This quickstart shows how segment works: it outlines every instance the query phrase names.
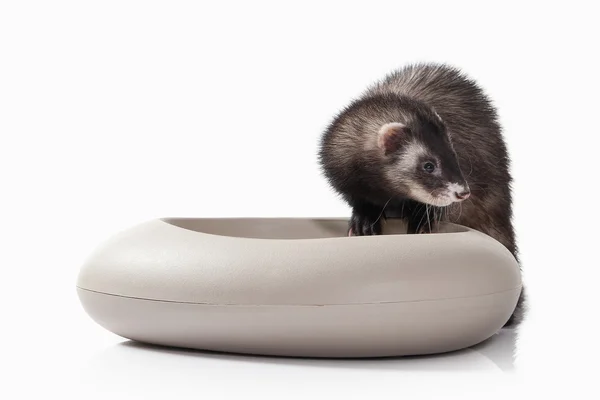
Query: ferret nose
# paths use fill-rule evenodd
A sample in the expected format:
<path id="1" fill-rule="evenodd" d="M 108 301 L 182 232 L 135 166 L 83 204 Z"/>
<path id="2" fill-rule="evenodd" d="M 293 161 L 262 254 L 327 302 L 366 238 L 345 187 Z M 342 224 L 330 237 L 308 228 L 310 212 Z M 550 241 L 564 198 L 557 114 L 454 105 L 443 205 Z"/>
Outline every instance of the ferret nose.
<path id="1" fill-rule="evenodd" d="M 460 192 L 455 192 L 455 196 L 460 200 L 466 200 L 470 195 L 471 194 L 469 189 L 468 189 L 458 193 Z"/>

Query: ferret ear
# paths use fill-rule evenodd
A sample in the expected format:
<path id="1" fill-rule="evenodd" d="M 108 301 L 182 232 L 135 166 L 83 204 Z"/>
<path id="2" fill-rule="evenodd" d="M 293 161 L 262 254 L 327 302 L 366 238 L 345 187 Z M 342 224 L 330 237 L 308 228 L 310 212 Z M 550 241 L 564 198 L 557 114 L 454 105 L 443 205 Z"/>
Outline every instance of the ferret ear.
<path id="1" fill-rule="evenodd" d="M 378 146 L 383 150 L 385 155 L 388 155 L 397 151 L 401 146 L 403 142 L 405 142 L 408 131 L 408 128 L 404 124 L 396 122 L 388 123 L 382 126 L 379 131 L 378 136 Z"/>

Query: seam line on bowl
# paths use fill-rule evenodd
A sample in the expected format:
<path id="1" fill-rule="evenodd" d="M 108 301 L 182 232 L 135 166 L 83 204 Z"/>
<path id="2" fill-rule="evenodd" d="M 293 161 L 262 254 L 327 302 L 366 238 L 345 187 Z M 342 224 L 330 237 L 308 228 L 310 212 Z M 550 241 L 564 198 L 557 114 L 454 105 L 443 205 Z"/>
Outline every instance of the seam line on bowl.
<path id="1" fill-rule="evenodd" d="M 259 304 L 217 303 L 199 302 L 172 300 L 156 299 L 123 295 L 110 293 L 88 289 L 79 286 L 75 286 L 81 290 L 99 294 L 130 299 L 159 302 L 196 305 L 219 306 L 255 307 L 314 307 L 337 306 L 357 306 L 366 305 L 389 304 L 414 303 L 421 302 L 436 301 L 455 300 L 490 296 L 516 290 L 522 288 L 522 284 L 517 287 L 496 292 L 470 296 L 462 296 L 441 298 L 417 300 L 393 301 L 370 302 L 360 303 L 354 303 L 304 304 Z"/>

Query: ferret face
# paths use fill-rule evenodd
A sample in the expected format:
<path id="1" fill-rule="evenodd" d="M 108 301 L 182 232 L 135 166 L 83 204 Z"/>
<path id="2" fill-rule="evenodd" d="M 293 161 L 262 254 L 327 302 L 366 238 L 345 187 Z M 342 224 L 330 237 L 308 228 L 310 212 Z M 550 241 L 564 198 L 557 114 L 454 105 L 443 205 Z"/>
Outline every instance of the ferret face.
<path id="1" fill-rule="evenodd" d="M 460 169 L 455 151 L 452 147 L 444 126 L 440 121 L 434 121 L 407 126 L 401 123 L 392 123 L 383 125 L 379 133 L 379 147 L 383 150 L 386 162 L 385 173 L 387 180 L 391 184 L 392 190 L 419 202 L 436 206 L 444 206 L 467 199 L 470 195 L 469 187 Z"/>

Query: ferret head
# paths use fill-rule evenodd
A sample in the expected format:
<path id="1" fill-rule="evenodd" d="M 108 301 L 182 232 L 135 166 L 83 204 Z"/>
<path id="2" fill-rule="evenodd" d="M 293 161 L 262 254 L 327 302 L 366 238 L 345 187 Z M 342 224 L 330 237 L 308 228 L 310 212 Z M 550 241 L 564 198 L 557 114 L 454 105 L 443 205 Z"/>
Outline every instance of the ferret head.
<path id="1" fill-rule="evenodd" d="M 395 122 L 387 123 L 380 127 L 378 134 L 378 147 L 384 159 L 384 174 L 392 190 L 419 202 L 436 206 L 444 206 L 467 199 L 470 195 L 470 189 L 460 169 L 457 157 L 444 124 L 440 117 L 433 111 L 429 113 L 422 113 L 406 116 L 402 122 Z"/>

